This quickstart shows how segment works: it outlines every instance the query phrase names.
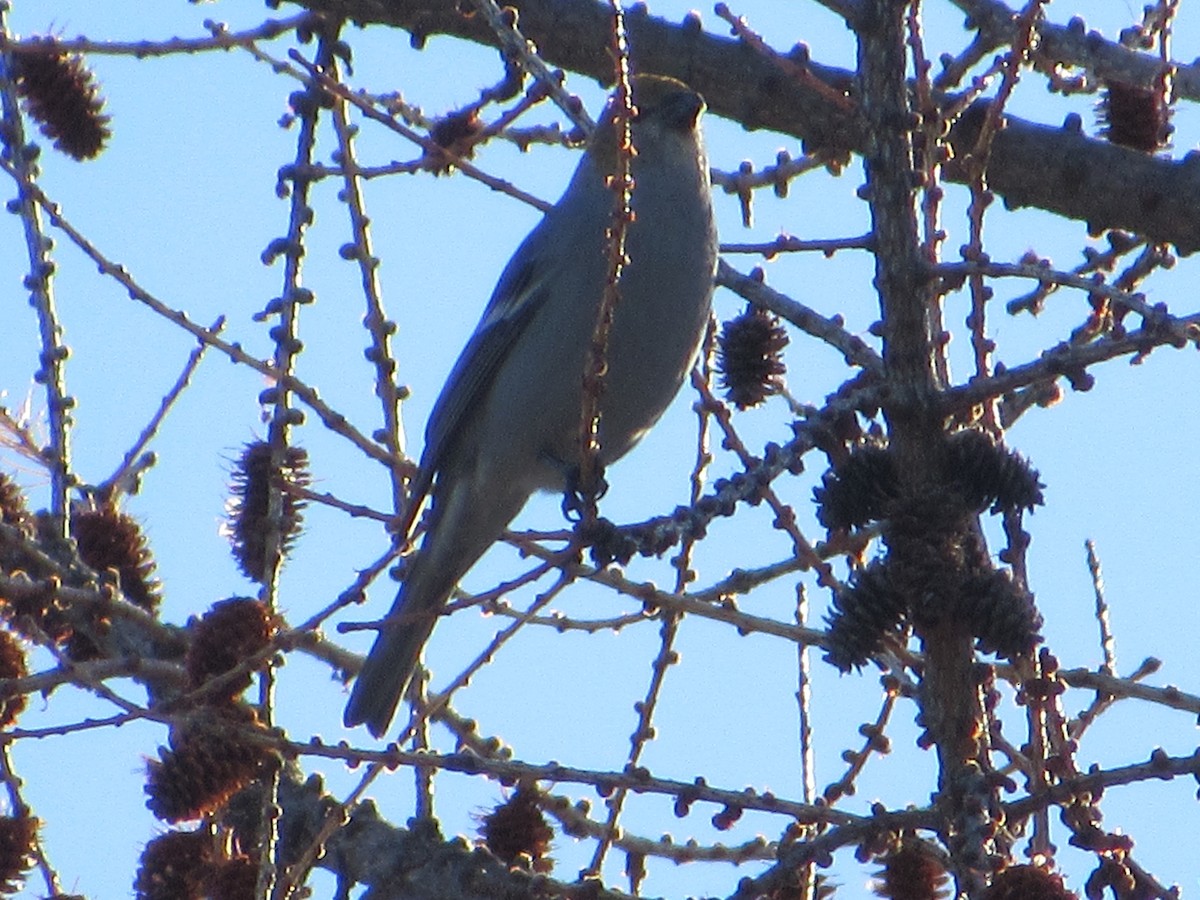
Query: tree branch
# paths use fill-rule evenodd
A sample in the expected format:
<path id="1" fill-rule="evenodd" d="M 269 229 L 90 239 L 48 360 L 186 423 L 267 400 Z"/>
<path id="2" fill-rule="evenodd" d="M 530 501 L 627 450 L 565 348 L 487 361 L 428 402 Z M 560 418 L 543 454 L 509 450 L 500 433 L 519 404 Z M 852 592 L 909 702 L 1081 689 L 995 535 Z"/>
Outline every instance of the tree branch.
<path id="1" fill-rule="evenodd" d="M 1041 125 L 1009 116 L 992 143 L 988 185 L 1011 205 L 1035 207 L 1088 223 L 1092 229 L 1123 228 L 1175 246 L 1184 254 L 1200 249 L 1200 220 L 1190 213 L 1200 206 L 1200 164 L 1190 155 L 1179 161 L 1155 158 L 1083 135 L 1078 129 Z M 803 47 L 792 51 L 786 58 L 805 67 L 825 90 L 788 78 L 773 61 L 739 41 L 704 32 L 695 17 L 674 24 L 635 7 L 627 18 L 635 68 L 682 78 L 704 95 L 713 113 L 751 128 L 771 130 L 800 138 L 808 148 L 863 151 L 867 140 L 853 110 L 830 99 L 829 88 L 848 93 L 854 77 L 851 72 L 810 62 Z M 597 0 L 512 0 L 507 4 L 517 9 L 522 33 L 537 44 L 546 62 L 607 82 L 612 72 L 607 52 L 607 6 Z M 478 17 L 465 17 L 443 0 L 292 0 L 308 8 L 361 22 L 392 25 L 410 32 L 418 45 L 433 34 L 445 34 L 496 47 L 496 34 Z M 1066 62 L 1082 65 L 1103 57 L 1106 71 L 1141 70 L 1143 56 L 1092 34 L 1078 38 L 1076 26 L 1042 26 L 1060 37 L 1054 52 Z M 974 144 L 976 119 L 969 115 L 950 135 L 956 154 L 966 153 Z M 1194 95 L 1200 98 L 1200 67 L 1180 66 L 1175 84 L 1198 84 Z M 949 180 L 962 181 L 965 173 L 950 170 Z"/>

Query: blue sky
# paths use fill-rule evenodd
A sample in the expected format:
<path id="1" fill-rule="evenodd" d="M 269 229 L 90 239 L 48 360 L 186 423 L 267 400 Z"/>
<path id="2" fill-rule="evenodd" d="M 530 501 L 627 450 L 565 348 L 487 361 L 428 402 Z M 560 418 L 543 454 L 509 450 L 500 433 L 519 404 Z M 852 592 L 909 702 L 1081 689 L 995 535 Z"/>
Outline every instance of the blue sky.
<path id="1" fill-rule="evenodd" d="M 281 269 L 262 265 L 259 254 L 286 226 L 288 206 L 274 195 L 276 170 L 294 155 L 295 132 L 276 125 L 296 84 L 240 51 L 138 60 L 125 56 L 92 57 L 113 117 L 112 145 L 97 161 L 80 165 L 43 147 L 41 186 L 74 224 L 149 290 L 202 323 L 228 315 L 227 335 L 261 356 L 271 352 L 266 330 L 251 319 L 282 287 Z M 1045 636 L 1065 668 L 1100 662 L 1083 540 L 1093 538 L 1102 557 L 1121 673 L 1153 654 L 1165 661 L 1153 684 L 1200 685 L 1194 557 L 1199 490 L 1194 476 L 1198 383 L 1193 352 L 1160 350 L 1138 368 L 1119 360 L 1096 370 L 1096 389 L 1022 418 L 1008 440 L 1042 472 L 1048 504 L 1028 520 L 1032 584 L 1046 619 Z M 538 213 L 463 176 L 374 179 L 366 187 L 386 305 L 400 325 L 395 344 L 400 379 L 413 393 L 403 412 L 411 452 L 418 453 L 427 412 L 505 262 Z M 799 796 L 794 645 L 688 618 L 645 763 L 660 775 Z M 459 710 L 511 744 L 519 758 L 609 769 L 621 767 L 657 644 L 657 624 L 614 633 L 523 633 L 458 697 Z M 258 374 L 210 354 L 154 444 L 159 462 L 127 509 L 145 523 L 165 586 L 164 618 L 180 623 L 225 596 L 251 593 L 219 534 L 230 464 L 242 444 L 264 434 L 257 397 L 266 385 Z M 163 828 L 146 812 L 140 786 L 145 757 L 166 740 L 164 728 L 141 724 L 20 744 L 13 754 L 65 889 L 103 900 L 127 896 L 140 845 Z M 59 236 L 56 290 L 71 355 L 67 384 L 78 400 L 74 463 L 82 478 L 99 482 L 113 470 L 174 379 L 194 341 L 144 309 Z M 301 376 L 368 434 L 379 419 L 364 349 L 357 270 L 337 255 L 350 232 L 333 180 L 318 184 L 304 277 L 319 301 L 303 313 Z M 416 52 L 402 33 L 349 28 L 345 36 L 355 48 L 354 84 L 375 92 L 398 91 L 432 115 L 463 103 L 499 76 L 494 52 L 437 37 Z M 13 32 L 115 40 L 203 35 L 205 17 L 248 28 L 267 15 L 257 3 L 17 2 L 8 17 Z M 282 579 L 280 602 L 292 623 L 323 607 L 387 546 L 379 526 L 310 506 L 307 531 Z M 851 236 L 867 230 L 867 207 L 853 196 L 863 177 L 856 161 L 840 179 L 819 171 L 796 181 L 787 200 L 758 197 L 753 229 L 742 228 L 736 199 L 717 195 L 723 241 L 767 240 L 782 230 L 800 237 Z M 602 512 L 616 521 L 636 521 L 686 502 L 697 420 L 684 396 L 642 446 L 612 471 Z M 1200 888 L 1200 854 L 1182 852 L 1181 836 L 1200 833 L 1192 786 L 1182 781 L 1108 791 L 1105 822 L 1135 836 L 1139 862 L 1165 880 Z M 843 252 L 828 261 L 815 253 L 766 263 L 769 282 L 863 336 L 878 314 L 867 256 Z M 35 321 L 21 285 L 25 267 L 18 220 L 0 219 L 0 388 L 9 407 L 45 405 L 30 377 L 36 363 Z M 859 745 L 858 726 L 876 717 L 881 691 L 872 673 L 842 677 L 814 659 L 819 787 L 841 776 L 840 750 Z M 1187 754 L 1197 745 L 1188 716 L 1126 701 L 1088 732 L 1079 760 L 1114 765 L 1143 761 L 1155 746 Z M 870 762 L 847 809 L 926 803 L 934 781 L 932 756 L 914 748 L 913 707 L 901 704 L 889 729 L 895 752 Z M 280 673 L 280 720 L 296 739 L 366 740 L 339 725 L 344 692 L 325 667 L 294 653 Z M 853 38 L 820 6 L 754 0 L 735 9 L 784 50 L 802 39 L 821 63 L 853 67 Z M 387 473 L 310 418 L 297 437 L 312 455 L 314 487 L 352 502 L 387 508 Z M 1066 269 L 1077 264 L 1086 229 L 1035 211 L 1005 212 L 996 204 L 986 232 L 992 258 L 1013 261 L 1030 248 Z M 716 524 L 696 561 L 701 585 L 789 554 L 765 509 Z M 1001 303 L 1027 286 L 1001 283 L 991 314 L 999 359 L 1016 366 L 1061 340 L 1084 316 L 1085 298 L 1056 293 L 1041 317 L 1005 318 Z M 495 141 L 475 161 L 543 199 L 556 199 L 577 159 L 565 150 L 537 148 L 527 154 Z M 626 823 L 631 832 L 733 842 L 780 832 L 780 822 L 748 814 L 728 836 L 714 835 L 705 809 L 676 821 L 667 801 L 637 800 Z M 847 375 L 836 352 L 793 333 L 787 384 L 797 400 L 818 405 Z M 728 172 L 745 159 L 768 166 L 781 146 L 799 155 L 795 140 L 708 118 L 711 164 Z M 438 627 L 427 657 L 442 684 L 485 646 L 496 624 L 468 610 Z M 438 802 L 447 834 L 474 832 L 473 814 L 500 797 L 494 782 L 447 775 L 439 780 Z M 652 866 L 648 889 L 657 895 L 728 894 L 742 873 L 727 866 Z M 36 698 L 20 724 L 30 729 L 112 711 L 77 692 L 62 688 L 44 703 Z M 1053 124 L 1071 109 L 1089 118 L 1091 97 L 1051 97 L 1033 75 L 1013 99 L 1016 113 Z M 781 400 L 737 419 L 750 447 L 788 439 L 788 412 Z M 809 499 L 821 467 L 814 455 L 804 476 L 778 485 L 811 540 L 822 538 Z M 1152 299 L 1187 313 L 1195 302 L 1188 260 L 1151 281 Z M 738 600 L 747 612 L 791 620 L 795 582 L 781 580 Z M 599 618 L 637 608 L 600 590 L 581 589 L 554 605 L 570 615 Z M 358 144 L 362 161 L 376 164 L 418 155 L 395 135 L 367 125 Z M 480 590 L 529 567 L 511 549 L 498 547 L 464 583 Z M 397 823 L 411 815 L 411 780 L 403 771 L 375 784 L 371 793 Z M 930 4 L 929 46 L 937 51 L 962 47 L 961 13 Z M 948 301 L 952 364 L 960 381 L 969 372 L 965 298 Z M 1090 26 L 1114 36 L 1134 15 L 1127 3 L 1092 1 L 1082 13 Z M 944 215 L 949 258 L 965 240 L 964 194 L 951 188 Z M 562 528 L 557 498 L 531 502 L 515 528 Z M 1187 7 L 1176 24 L 1175 57 L 1189 60 L 1200 53 L 1200 29 Z M 864 869 L 843 853 L 833 874 L 849 897 L 866 894 Z M 590 850 L 560 836 L 555 849 L 564 878 L 586 863 Z M 14 454 L 0 454 L 5 468 L 20 467 L 34 506 L 45 503 L 45 480 Z M 392 588 L 381 582 L 352 620 L 383 615 Z M 1174 156 L 1196 145 L 1194 116 L 1178 116 Z M 670 585 L 669 564 L 639 562 L 629 574 Z M 1061 861 L 1079 885 L 1088 860 L 1070 853 L 1060 828 Z M 356 782 L 355 774 L 316 763 L 340 795 Z M 585 78 L 569 82 L 595 113 L 604 93 Z M 718 316 L 736 314 L 742 301 L 718 291 Z M 688 5 L 656 1 L 652 11 L 677 19 Z M 817 617 L 829 600 L 805 577 Z M 729 474 L 731 460 L 719 452 L 711 477 Z M 1061 22 L 1079 9 L 1051 6 L 1047 14 Z M 334 146 L 327 132 L 317 151 L 326 162 Z M 282 39 L 268 48 L 281 58 L 292 44 Z M 557 120 L 547 105 L 529 121 Z M 618 885 L 619 857 L 606 874 Z M 707 12 L 706 28 L 727 31 Z M 361 651 L 366 636 L 343 639 Z M 743 270 L 762 261 L 732 258 Z"/>

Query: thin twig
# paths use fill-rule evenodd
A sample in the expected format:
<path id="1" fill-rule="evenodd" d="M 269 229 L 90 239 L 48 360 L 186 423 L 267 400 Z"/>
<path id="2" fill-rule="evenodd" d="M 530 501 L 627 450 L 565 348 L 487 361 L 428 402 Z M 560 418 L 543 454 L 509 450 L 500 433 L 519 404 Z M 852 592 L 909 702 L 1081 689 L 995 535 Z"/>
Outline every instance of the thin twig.
<path id="1" fill-rule="evenodd" d="M 143 451 L 157 433 L 167 415 L 189 383 L 208 347 L 203 341 L 191 352 L 178 378 L 164 397 L 151 419 L 139 435 L 133 446 L 127 451 L 121 463 L 113 474 L 98 486 L 98 492 L 102 495 L 108 495 L 118 486 L 127 483 L 130 475 L 137 467 Z M 225 317 L 221 316 L 207 329 L 214 334 L 220 334 L 224 327 Z"/>

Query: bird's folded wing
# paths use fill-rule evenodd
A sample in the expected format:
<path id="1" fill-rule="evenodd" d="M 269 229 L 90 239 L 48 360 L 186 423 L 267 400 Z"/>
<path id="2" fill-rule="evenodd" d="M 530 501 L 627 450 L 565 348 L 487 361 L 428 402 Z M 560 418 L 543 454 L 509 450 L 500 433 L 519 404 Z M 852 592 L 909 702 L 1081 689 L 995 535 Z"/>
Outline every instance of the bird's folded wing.
<path id="1" fill-rule="evenodd" d="M 427 490 L 433 477 L 442 466 L 470 411 L 483 403 L 498 371 L 544 303 L 547 295 L 540 284 L 535 282 L 536 261 L 531 259 L 522 267 L 505 271 L 479 324 L 457 361 L 432 411 L 426 430 L 426 442 L 422 457 L 418 486 Z"/>

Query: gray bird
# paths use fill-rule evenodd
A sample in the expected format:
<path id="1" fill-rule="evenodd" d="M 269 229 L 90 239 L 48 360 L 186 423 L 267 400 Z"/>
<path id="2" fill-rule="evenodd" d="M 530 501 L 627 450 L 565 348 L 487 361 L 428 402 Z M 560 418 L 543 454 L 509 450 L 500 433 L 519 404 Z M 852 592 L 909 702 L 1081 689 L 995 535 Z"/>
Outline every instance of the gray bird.
<path id="1" fill-rule="evenodd" d="M 580 461 L 579 438 L 586 359 L 605 286 L 614 195 L 606 183 L 617 167 L 617 132 L 610 107 L 596 129 L 564 195 L 521 244 L 506 267 L 476 329 L 451 372 L 430 416 L 419 472 L 412 485 L 409 521 L 427 494 L 433 501 L 423 542 L 407 566 L 402 586 L 355 684 L 343 717 L 347 727 L 365 723 L 377 738 L 387 730 L 424 646 L 456 583 L 484 553 L 537 490 L 563 491 Z M 709 316 L 717 256 L 708 167 L 698 123 L 705 106 L 701 96 L 676 79 L 646 75 L 633 79 L 633 220 L 627 230 L 625 265 L 607 351 L 607 370 L 600 408 L 598 463 L 607 466 L 627 453 L 659 418 L 679 390 L 696 357 Z"/>

